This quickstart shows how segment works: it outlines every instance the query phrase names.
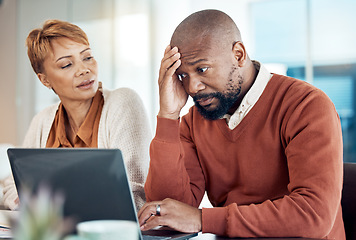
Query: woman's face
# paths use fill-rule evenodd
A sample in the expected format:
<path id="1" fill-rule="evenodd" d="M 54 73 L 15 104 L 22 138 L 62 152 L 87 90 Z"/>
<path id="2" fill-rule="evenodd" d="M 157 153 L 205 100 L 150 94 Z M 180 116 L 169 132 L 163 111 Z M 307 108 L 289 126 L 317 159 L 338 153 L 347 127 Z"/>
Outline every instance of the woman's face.
<path id="1" fill-rule="evenodd" d="M 89 46 L 87 45 L 75 42 L 67 38 L 62 37 L 51 41 L 52 51 L 47 56 L 44 62 L 44 73 L 39 73 L 38 76 L 42 83 L 47 87 L 52 88 L 59 97 L 62 102 L 83 101 L 91 100 L 94 96 L 98 88 L 97 72 L 98 70 L 97 63 L 92 54 Z"/>

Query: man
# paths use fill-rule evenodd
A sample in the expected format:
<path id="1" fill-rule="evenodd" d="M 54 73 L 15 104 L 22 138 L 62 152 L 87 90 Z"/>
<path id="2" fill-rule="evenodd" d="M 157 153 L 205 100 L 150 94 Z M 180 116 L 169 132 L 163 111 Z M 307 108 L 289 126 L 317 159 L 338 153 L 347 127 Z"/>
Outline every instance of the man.
<path id="1" fill-rule="evenodd" d="M 306 82 L 268 72 L 259 62 L 249 60 L 238 29 L 230 17 L 218 10 L 206 10 L 191 14 L 176 29 L 162 59 L 159 78 L 160 109 L 158 114 L 156 135 L 150 146 L 151 162 L 145 188 L 146 197 L 150 201 L 138 212 L 142 231 L 162 224 L 184 232 L 206 232 L 233 237 L 302 237 L 336 239 L 345 239 L 340 203 L 342 186 L 342 139 L 339 117 L 332 103 L 324 93 Z M 180 120 L 180 112 L 189 95 L 195 100 L 195 106 Z M 206 191 L 214 208 L 197 209 Z"/>

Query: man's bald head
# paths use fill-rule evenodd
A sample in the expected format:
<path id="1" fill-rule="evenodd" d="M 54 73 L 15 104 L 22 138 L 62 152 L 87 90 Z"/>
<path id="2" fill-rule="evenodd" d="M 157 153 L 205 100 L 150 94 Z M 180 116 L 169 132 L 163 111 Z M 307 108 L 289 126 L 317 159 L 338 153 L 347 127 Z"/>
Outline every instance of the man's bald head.
<path id="1" fill-rule="evenodd" d="M 204 10 L 192 14 L 185 19 L 179 24 L 175 30 L 171 39 L 171 46 L 178 46 L 178 48 L 189 45 L 194 41 L 195 45 L 199 42 L 206 43 L 222 44 L 221 47 L 226 46 L 232 47 L 237 41 L 241 42 L 241 38 L 239 30 L 236 25 L 234 21 L 226 14 L 220 11 L 216 10 Z"/>

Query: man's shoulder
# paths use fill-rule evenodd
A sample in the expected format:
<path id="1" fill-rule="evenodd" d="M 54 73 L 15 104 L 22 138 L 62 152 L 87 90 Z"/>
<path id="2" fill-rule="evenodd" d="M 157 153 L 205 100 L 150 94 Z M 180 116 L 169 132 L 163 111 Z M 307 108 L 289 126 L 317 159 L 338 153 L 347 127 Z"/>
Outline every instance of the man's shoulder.
<path id="1" fill-rule="evenodd" d="M 278 92 L 283 92 L 285 97 L 296 97 L 294 98 L 304 97 L 308 95 L 315 96 L 313 95 L 318 95 L 323 97 L 327 97 L 325 93 L 323 91 L 309 83 L 305 81 L 298 79 L 292 77 L 275 74 L 273 74 L 273 76 L 270 81 L 270 90 Z"/>
<path id="2" fill-rule="evenodd" d="M 276 75 L 271 80 L 271 86 L 269 89 L 270 94 L 273 94 L 271 101 L 279 105 L 290 108 L 290 107 L 295 108 L 299 106 L 303 106 L 304 107 L 308 106 L 312 108 L 317 108 L 321 106 L 325 109 L 332 109 L 332 111 L 336 111 L 334 105 L 329 97 L 320 89 L 305 81 L 286 76 Z"/>

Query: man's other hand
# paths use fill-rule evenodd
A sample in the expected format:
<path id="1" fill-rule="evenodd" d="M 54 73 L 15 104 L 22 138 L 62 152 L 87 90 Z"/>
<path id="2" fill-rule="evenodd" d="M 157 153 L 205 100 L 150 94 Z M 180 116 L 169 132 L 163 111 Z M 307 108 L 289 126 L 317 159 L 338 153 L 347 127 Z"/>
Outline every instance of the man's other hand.
<path id="1" fill-rule="evenodd" d="M 168 47 L 165 50 L 164 56 L 161 63 L 158 82 L 159 86 L 160 108 L 158 116 L 163 118 L 178 119 L 180 114 L 181 109 L 183 108 L 187 101 L 188 95 L 184 89 L 182 82 L 178 78 L 176 74 L 176 70 L 180 67 L 181 63 L 180 57 L 181 57 L 177 47 L 166 46 Z"/>

